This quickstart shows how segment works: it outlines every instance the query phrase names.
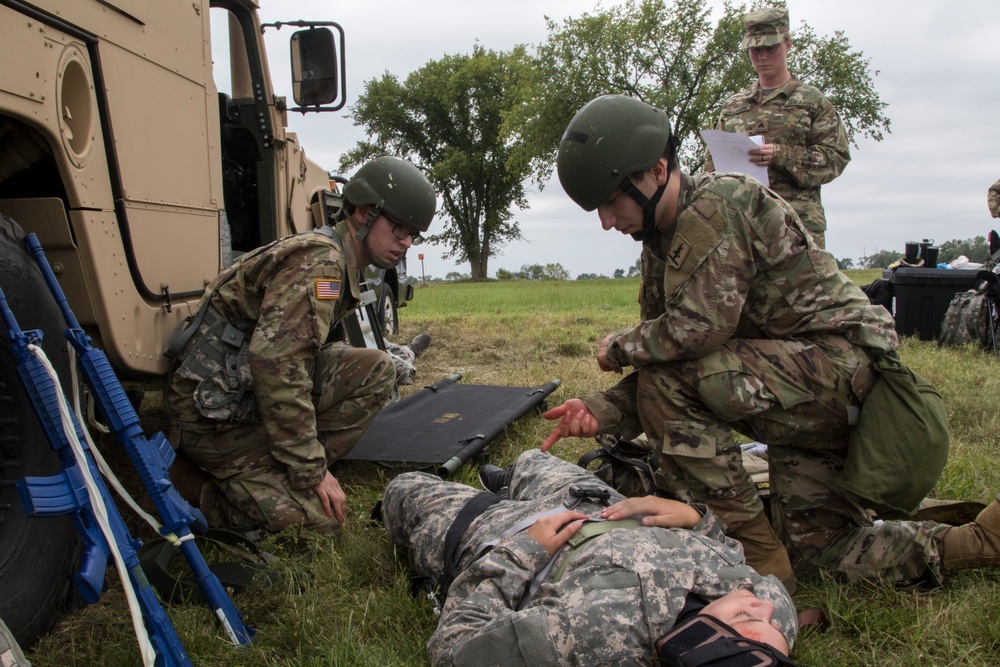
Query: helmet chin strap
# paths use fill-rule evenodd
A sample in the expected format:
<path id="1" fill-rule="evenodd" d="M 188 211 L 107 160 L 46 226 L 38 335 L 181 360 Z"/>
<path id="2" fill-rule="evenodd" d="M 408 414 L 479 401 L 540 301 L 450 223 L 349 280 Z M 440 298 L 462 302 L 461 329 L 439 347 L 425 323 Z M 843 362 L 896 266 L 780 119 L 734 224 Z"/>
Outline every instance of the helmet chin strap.
<path id="1" fill-rule="evenodd" d="M 368 212 L 364 223 L 355 234 L 355 237 L 361 244 L 372 264 L 381 269 L 388 269 L 392 267 L 392 263 L 386 264 L 378 259 L 373 252 L 370 246 L 368 235 L 375 221 L 381 214 L 381 208 L 372 207 Z"/>
<path id="2" fill-rule="evenodd" d="M 670 181 L 671 172 L 668 170 L 666 182 L 656 190 L 651 197 L 646 197 L 636 186 L 628 176 L 619 183 L 619 189 L 639 204 L 643 211 L 643 226 L 641 230 L 631 235 L 634 240 L 644 242 L 651 239 L 655 231 L 656 226 L 655 216 L 656 208 Z"/>
<path id="3" fill-rule="evenodd" d="M 369 210 L 366 216 L 365 221 L 354 235 L 360 241 L 364 243 L 366 242 L 366 238 L 374 223 L 381 213 L 381 208 L 372 206 Z"/>

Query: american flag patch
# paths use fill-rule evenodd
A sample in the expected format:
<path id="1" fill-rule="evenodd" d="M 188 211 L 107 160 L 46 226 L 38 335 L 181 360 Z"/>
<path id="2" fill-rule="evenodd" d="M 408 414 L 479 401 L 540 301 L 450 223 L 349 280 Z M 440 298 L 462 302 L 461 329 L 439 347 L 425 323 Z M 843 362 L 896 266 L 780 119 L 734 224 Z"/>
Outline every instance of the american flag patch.
<path id="1" fill-rule="evenodd" d="M 339 299 L 340 293 L 340 281 L 325 279 L 316 279 L 315 283 L 316 299 Z"/>

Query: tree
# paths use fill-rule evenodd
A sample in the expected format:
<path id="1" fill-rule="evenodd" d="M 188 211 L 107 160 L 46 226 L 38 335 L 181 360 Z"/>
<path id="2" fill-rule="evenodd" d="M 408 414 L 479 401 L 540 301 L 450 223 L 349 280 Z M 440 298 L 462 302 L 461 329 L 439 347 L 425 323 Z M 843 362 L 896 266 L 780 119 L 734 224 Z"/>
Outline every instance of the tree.
<path id="1" fill-rule="evenodd" d="M 543 279 L 550 280 L 568 280 L 570 276 L 569 272 L 559 263 L 550 263 L 545 266 L 543 273 Z"/>
<path id="2" fill-rule="evenodd" d="M 972 239 L 960 240 L 956 239 L 940 243 L 938 259 L 938 263 L 949 263 L 960 256 L 966 256 L 970 262 L 986 263 L 990 256 L 988 243 L 984 236 L 977 236 Z"/>
<path id="3" fill-rule="evenodd" d="M 724 3 L 722 17 L 713 22 L 706 0 L 676 0 L 668 6 L 666 0 L 630 0 L 625 4 L 564 20 L 562 24 L 549 20 L 547 41 L 537 48 L 537 69 L 522 82 L 524 104 L 509 110 L 505 125 L 509 133 L 524 144 L 513 153 L 514 165 L 529 165 L 540 185 L 550 177 L 559 140 L 569 120 L 581 106 L 598 95 L 613 93 L 629 95 L 666 110 L 672 120 L 674 133 L 683 140 L 681 155 L 683 166 L 694 173 L 702 168 L 705 150 L 697 131 L 713 126 L 724 99 L 748 86 L 757 77 L 746 54 L 738 48 L 743 34 L 743 15 L 766 4 L 761 0 L 753 0 L 752 5 Z M 852 47 L 841 31 L 830 37 L 820 37 L 804 22 L 793 27 L 794 48 L 789 55 L 790 71 L 824 91 L 840 113 L 852 143 L 858 134 L 880 140 L 889 129 L 890 121 L 883 113 L 885 106 L 874 87 L 870 61 Z M 768 0 L 768 6 L 785 4 Z"/>
<path id="4" fill-rule="evenodd" d="M 903 255 L 899 251 L 885 250 L 881 250 L 870 256 L 860 258 L 860 262 L 861 268 L 886 268 L 891 264 L 901 259 Z"/>
<path id="5" fill-rule="evenodd" d="M 641 275 L 641 259 L 638 259 L 634 265 L 629 267 L 627 277 L 636 277 Z"/>
<path id="6" fill-rule="evenodd" d="M 619 268 L 620 269 L 616 269 L 613 273 L 613 278 L 617 279 L 626 277 L 625 276 L 625 272 L 623 269 Z"/>
<path id="7" fill-rule="evenodd" d="M 837 259 L 838 269 L 843 270 L 847 270 L 854 269 L 854 263 L 852 259 L 849 258 Z"/>
<path id="8" fill-rule="evenodd" d="M 411 73 L 403 84 L 389 73 L 367 83 L 363 94 L 351 108 L 355 125 L 364 126 L 368 138 L 343 156 L 339 165 L 343 172 L 378 155 L 391 154 L 411 160 L 425 171 L 442 201 L 428 242 L 447 246 L 444 257 L 470 262 L 472 279 L 479 282 L 487 277 L 488 262 L 508 241 L 520 239 L 520 229 L 511 212 L 513 206 L 528 208 L 523 184 L 528 174 L 526 167 L 512 168 L 518 162 L 511 159 L 512 144 L 501 137 L 502 116 L 520 103 L 517 83 L 532 64 L 521 46 L 508 53 L 490 52 L 477 45 L 471 55 L 448 55 Z"/>

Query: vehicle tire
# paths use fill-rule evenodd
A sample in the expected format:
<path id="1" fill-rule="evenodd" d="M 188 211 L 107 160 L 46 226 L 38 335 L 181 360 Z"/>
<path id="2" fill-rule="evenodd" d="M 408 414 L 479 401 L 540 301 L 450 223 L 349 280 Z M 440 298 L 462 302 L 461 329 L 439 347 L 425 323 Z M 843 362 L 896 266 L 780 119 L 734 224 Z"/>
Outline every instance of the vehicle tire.
<path id="1" fill-rule="evenodd" d="M 399 334 L 398 314 L 395 295 L 391 288 L 386 288 L 383 292 L 381 306 L 379 313 L 380 325 L 384 334 L 389 335 Z"/>
<path id="2" fill-rule="evenodd" d="M 79 549 L 78 533 L 71 517 L 30 518 L 25 515 L 15 484 L 17 479 L 27 476 L 47 476 L 59 472 L 61 467 L 57 456 L 49 444 L 20 381 L 5 325 L 0 338 L 0 615 L 23 648 L 30 646 L 50 627 L 67 596 Z M 66 326 L 37 266 L 24 247 L 22 230 L 12 219 L 0 213 L 0 286 L 22 330 L 40 329 L 43 333 L 42 347 L 65 384 L 69 377 L 67 350 L 68 343 L 62 335 Z"/>

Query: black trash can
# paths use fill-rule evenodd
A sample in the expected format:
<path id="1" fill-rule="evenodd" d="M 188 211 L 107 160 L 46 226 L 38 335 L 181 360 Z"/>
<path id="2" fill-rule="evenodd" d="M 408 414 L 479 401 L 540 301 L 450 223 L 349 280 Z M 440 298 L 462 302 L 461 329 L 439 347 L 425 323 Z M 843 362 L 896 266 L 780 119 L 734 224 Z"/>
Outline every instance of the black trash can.
<path id="1" fill-rule="evenodd" d="M 895 329 L 901 335 L 918 337 L 924 340 L 931 340 L 939 337 L 943 319 L 951 300 L 955 294 L 975 288 L 978 269 L 972 270 L 900 267 L 884 270 L 883 277 L 891 281 L 894 297 L 893 314 L 895 318 Z"/>

